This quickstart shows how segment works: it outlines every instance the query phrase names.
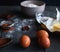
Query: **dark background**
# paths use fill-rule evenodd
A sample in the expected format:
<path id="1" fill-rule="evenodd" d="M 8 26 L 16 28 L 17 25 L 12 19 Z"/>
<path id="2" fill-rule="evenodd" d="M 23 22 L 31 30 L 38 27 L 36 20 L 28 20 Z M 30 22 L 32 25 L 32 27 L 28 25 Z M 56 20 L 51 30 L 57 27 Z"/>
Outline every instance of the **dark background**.
<path id="1" fill-rule="evenodd" d="M 21 1 L 25 1 L 23 0 L 0 0 L 0 5 L 10 5 L 8 6 L 12 5 L 16 5 L 15 6 L 20 4 Z M 60 6 L 60 0 L 41 0 L 45 2 L 46 2 L 47 6 L 48 5 Z"/>

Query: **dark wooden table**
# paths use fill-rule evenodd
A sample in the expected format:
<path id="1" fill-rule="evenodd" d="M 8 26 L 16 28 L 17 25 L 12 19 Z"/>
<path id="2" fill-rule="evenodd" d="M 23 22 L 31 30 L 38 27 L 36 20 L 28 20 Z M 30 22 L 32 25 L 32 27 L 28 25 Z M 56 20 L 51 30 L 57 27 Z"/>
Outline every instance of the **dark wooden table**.
<path id="1" fill-rule="evenodd" d="M 8 46 L 2 48 L 0 48 L 0 52 L 60 52 L 60 39 L 59 40 L 60 36 L 59 36 L 60 34 L 50 33 L 50 40 L 51 40 L 51 45 L 50 48 L 47 49 L 44 49 L 37 46 L 36 42 L 35 41 L 38 41 L 33 37 L 31 37 L 36 35 L 35 33 L 37 32 L 35 31 L 36 29 L 33 28 L 33 30 L 32 33 L 30 34 L 31 38 L 32 38 L 32 43 L 31 43 L 31 46 L 25 49 L 21 47 L 17 44 L 17 42 L 14 42 L 15 43 L 9 44 Z M 22 14 L 20 13 L 20 6 L 0 6 L 0 15 L 2 15 L 2 14 L 10 13 L 10 10 L 11 12 L 20 16 Z M 49 15 L 53 17 L 55 17 L 56 16 L 56 10 L 55 10 L 57 6 L 46 6 L 46 8 L 45 11 Z M 19 35 L 18 35 L 19 33 L 16 34 L 16 37 L 18 38 Z M 35 26 L 35 28 L 36 28 L 37 26 L 35 26 L 35 22 L 34 22 L 34 26 L 33 27 Z M 60 10 L 60 7 L 57 8 Z M 35 18 L 33 18 L 34 20 Z M 2 33 L 4 33 L 2 32 Z M 27 19 L 27 18 L 26 18 Z M 31 18 L 32 19 L 32 18 Z M 34 32 L 33 32 L 34 31 Z M 33 35 L 34 34 L 34 35 Z"/>

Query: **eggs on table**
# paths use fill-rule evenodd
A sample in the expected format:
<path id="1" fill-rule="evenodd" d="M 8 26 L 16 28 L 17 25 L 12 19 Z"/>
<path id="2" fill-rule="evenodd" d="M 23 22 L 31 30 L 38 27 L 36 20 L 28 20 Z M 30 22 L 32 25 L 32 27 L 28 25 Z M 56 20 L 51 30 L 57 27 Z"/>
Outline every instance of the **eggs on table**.
<path id="1" fill-rule="evenodd" d="M 47 32 L 44 30 L 41 30 L 37 31 L 37 32 L 36 36 L 37 34 L 37 38 L 38 44 L 44 48 L 49 48 L 50 46 L 50 41 L 48 32 Z M 27 35 L 23 35 L 19 40 L 20 43 L 22 47 L 26 48 L 30 46 L 31 42 L 31 40 L 29 36 Z M 3 28 L 3 32 L 7 32 L 15 29 L 12 27 L 8 28 L 10 29 L 6 29 L 4 30 Z M 22 30 L 29 30 L 29 27 L 28 26 L 24 26 L 23 28 L 22 26 Z M 10 26 L 8 25 L 10 24 L 4 24 L 1 26 L 6 27 Z M 56 26 L 56 25 L 55 24 L 55 26 Z"/>
<path id="2" fill-rule="evenodd" d="M 41 47 L 45 48 L 49 48 L 50 46 L 50 42 L 49 35 L 45 30 L 41 30 L 37 32 L 37 37 L 38 43 Z"/>
<path id="3" fill-rule="evenodd" d="M 37 37 L 36 35 L 37 39 L 39 46 L 40 46 L 44 48 L 49 48 L 50 46 L 50 41 L 48 32 L 47 32 L 44 30 L 41 30 L 37 31 L 37 35 L 36 33 Z M 27 35 L 23 35 L 19 40 L 20 44 L 23 48 L 26 48 L 30 46 L 31 42 L 31 38 Z"/>

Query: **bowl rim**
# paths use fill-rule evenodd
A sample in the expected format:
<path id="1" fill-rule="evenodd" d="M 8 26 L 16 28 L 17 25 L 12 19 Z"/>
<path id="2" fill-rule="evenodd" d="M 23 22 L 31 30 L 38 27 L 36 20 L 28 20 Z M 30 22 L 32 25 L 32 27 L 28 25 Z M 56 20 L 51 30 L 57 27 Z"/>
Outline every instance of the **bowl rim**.
<path id="1" fill-rule="evenodd" d="M 30 8 L 35 8 L 40 7 L 45 5 L 47 4 L 43 1 L 22 1 L 20 4 L 20 6 Z M 41 2 L 42 4 L 36 7 L 32 7 L 26 6 L 24 4 L 29 2 Z"/>

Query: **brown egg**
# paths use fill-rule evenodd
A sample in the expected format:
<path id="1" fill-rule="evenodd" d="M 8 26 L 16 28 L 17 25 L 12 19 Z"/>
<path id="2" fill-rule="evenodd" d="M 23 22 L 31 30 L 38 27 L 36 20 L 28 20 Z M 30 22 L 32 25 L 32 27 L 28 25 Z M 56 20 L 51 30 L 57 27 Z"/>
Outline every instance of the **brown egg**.
<path id="1" fill-rule="evenodd" d="M 22 47 L 26 48 L 30 46 L 31 41 L 29 36 L 25 35 L 24 34 L 21 38 L 20 42 Z"/>
<path id="2" fill-rule="evenodd" d="M 44 37 L 49 37 L 49 35 L 47 31 L 43 30 L 39 30 L 36 35 L 37 35 L 37 38 L 40 38 L 46 36 Z"/>
<path id="3" fill-rule="evenodd" d="M 40 38 L 42 39 L 38 39 L 38 43 L 41 47 L 45 48 L 49 48 L 50 46 L 50 42 L 49 38 Z"/>

